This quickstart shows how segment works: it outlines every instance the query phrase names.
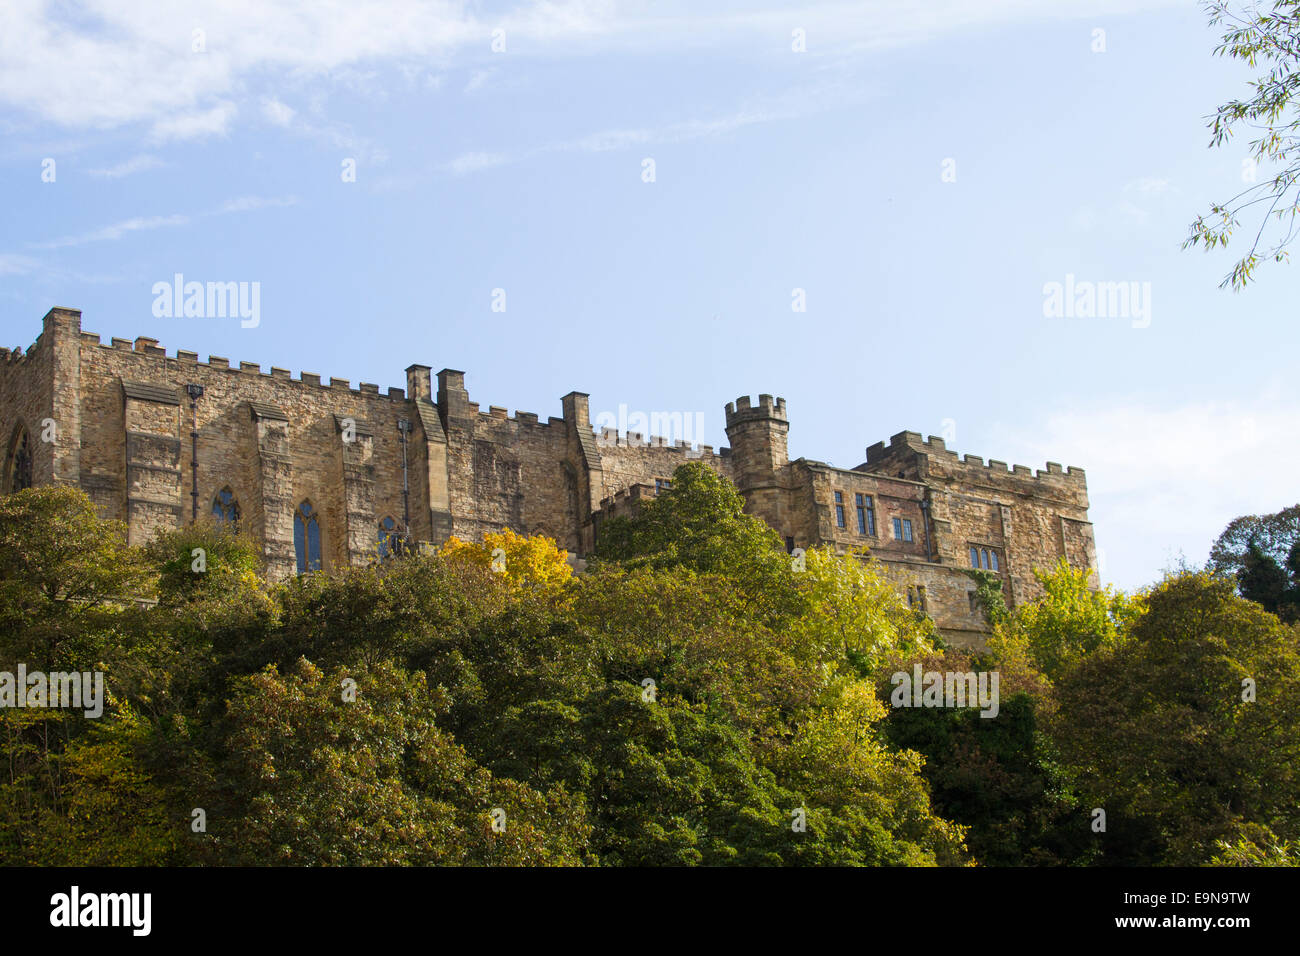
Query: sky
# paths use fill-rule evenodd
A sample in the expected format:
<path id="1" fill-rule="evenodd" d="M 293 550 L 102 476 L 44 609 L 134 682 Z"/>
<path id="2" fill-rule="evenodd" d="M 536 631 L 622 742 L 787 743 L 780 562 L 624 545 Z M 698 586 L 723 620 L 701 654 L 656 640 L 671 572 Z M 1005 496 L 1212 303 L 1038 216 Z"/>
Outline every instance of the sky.
<path id="1" fill-rule="evenodd" d="M 1300 279 L 1296 265 L 1268 265 L 1244 293 L 1219 288 L 1238 250 L 1181 250 L 1191 220 L 1242 189 L 1247 141 L 1211 150 L 1205 118 L 1223 101 L 1248 94 L 1249 69 L 1213 54 L 1217 35 L 1191 0 L 946 0 L 799 4 L 686 0 L 485 3 L 317 0 L 58 2 L 4 0 L 0 23 L 0 345 L 29 347 L 49 307 L 81 308 L 84 330 L 261 364 L 401 388 L 409 363 L 465 370 L 470 400 L 558 417 L 563 393 L 588 391 L 593 415 L 627 409 L 699 416 L 706 444 L 725 446 L 723 404 L 761 391 L 787 399 L 791 455 L 855 467 L 867 446 L 906 429 L 944 437 L 955 451 L 1042 469 L 1049 460 L 1086 469 L 1103 581 L 1132 591 L 1182 561 L 1198 565 L 1230 519 L 1295 504 L 1300 459 L 1299 355 L 1291 325 Z M 257 283 L 257 318 L 158 315 L 156 286 L 187 281 Z M 1051 309 L 1051 284 L 1124 283 L 1129 308 L 1114 316 Z"/>

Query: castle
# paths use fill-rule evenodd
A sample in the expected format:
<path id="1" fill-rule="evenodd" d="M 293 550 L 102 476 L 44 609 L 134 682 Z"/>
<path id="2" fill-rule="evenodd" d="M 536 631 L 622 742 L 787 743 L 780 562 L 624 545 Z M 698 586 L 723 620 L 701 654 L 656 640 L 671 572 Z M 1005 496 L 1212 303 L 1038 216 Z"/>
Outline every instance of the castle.
<path id="1" fill-rule="evenodd" d="M 562 418 L 539 416 L 470 402 L 463 372 L 445 368 L 433 379 L 430 366 L 409 365 L 404 389 L 329 379 L 210 356 L 206 363 L 185 349 L 169 356 L 154 338 L 114 339 L 107 345 L 81 328 L 80 311 L 55 307 L 44 317 L 42 334 L 25 354 L 0 349 L 0 436 L 6 441 L 2 491 L 62 483 L 86 491 L 104 517 L 125 521 L 133 545 L 196 517 L 232 522 L 258 542 L 270 577 L 280 579 L 305 570 L 364 564 L 406 540 L 440 542 L 451 535 L 471 539 L 505 528 L 550 536 L 576 556 L 592 550 L 603 519 L 632 511 L 667 485 L 677 465 L 695 459 L 735 482 L 752 512 L 779 532 L 789 550 L 830 543 L 840 551 L 867 546 L 902 592 L 958 644 L 979 644 L 987 628 L 966 567 L 997 573 L 1010 606 L 1040 593 L 1032 572 L 1064 559 L 1095 577 L 1096 557 L 1084 472 L 1049 462 L 1044 472 L 955 454 L 938 438 L 905 431 L 866 449 L 866 462 L 850 470 L 788 455 L 785 399 L 743 397 L 725 407 L 728 448 L 697 447 L 592 427 L 587 394 L 572 391 L 561 398 Z"/>

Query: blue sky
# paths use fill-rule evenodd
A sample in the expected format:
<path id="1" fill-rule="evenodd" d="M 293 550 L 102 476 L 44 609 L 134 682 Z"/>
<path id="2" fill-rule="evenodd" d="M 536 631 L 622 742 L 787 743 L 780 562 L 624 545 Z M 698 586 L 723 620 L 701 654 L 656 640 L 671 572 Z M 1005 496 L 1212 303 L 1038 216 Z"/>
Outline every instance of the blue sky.
<path id="1" fill-rule="evenodd" d="M 1042 468 L 1046 459 L 1086 467 L 1105 581 L 1135 589 L 1181 556 L 1198 563 L 1230 518 L 1294 504 L 1300 442 L 1292 316 L 1300 272 L 1271 264 L 1245 294 L 1219 289 L 1232 254 L 1179 250 L 1193 216 L 1241 189 L 1246 142 L 1210 151 L 1204 118 L 1223 100 L 1247 93 L 1244 67 L 1212 56 L 1216 35 L 1189 0 L 980 0 L 783 4 L 714 2 L 372 3 L 76 3 L 5 2 L 0 21 L 0 343 L 28 346 L 51 305 L 82 308 L 84 329 L 247 361 L 401 387 L 408 363 L 465 369 L 472 400 L 556 416 L 565 391 L 589 391 L 594 413 L 618 408 L 703 413 L 707 442 L 724 445 L 722 405 L 742 394 L 777 393 L 789 402 L 791 454 L 854 467 L 868 445 L 904 429 L 944 435 L 956 451 Z M 152 287 L 178 273 L 190 280 L 260 283 L 260 320 L 154 317 Z M 1077 281 L 1150 283 L 1150 320 L 1044 317 L 1044 284 Z M 792 311 L 793 289 L 804 289 L 806 312 Z M 505 290 L 506 311 L 492 311 L 494 289 Z"/>

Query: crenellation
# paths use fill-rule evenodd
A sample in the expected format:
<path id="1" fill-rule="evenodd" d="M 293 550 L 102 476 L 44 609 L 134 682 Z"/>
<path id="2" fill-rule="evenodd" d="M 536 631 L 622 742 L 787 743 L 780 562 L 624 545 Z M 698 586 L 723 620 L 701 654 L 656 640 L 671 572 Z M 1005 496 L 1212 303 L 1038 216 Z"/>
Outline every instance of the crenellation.
<path id="1" fill-rule="evenodd" d="M 32 466 L 33 482 L 64 482 L 85 489 L 103 515 L 126 522 L 133 544 L 189 520 L 194 474 L 189 461 L 191 416 L 197 417 L 200 512 L 222 488 L 230 488 L 272 578 L 283 579 L 298 570 L 293 531 L 307 503 L 320 526 L 325 569 L 368 561 L 381 523 L 389 519 L 414 541 L 441 542 L 452 534 L 471 539 L 506 526 L 522 534 L 550 536 L 577 555 L 592 551 L 604 519 L 633 512 L 658 495 L 680 464 L 695 461 L 736 483 L 748 512 L 766 521 L 790 548 L 827 545 L 844 552 L 868 548 L 902 589 L 928 588 L 931 617 L 954 640 L 979 642 L 988 624 L 972 616 L 969 600 L 971 551 L 994 554 L 1011 605 L 1037 594 L 1033 570 L 1064 557 L 1077 567 L 1096 567 L 1084 469 L 1048 462 L 1044 471 L 951 451 L 942 437 L 904 431 L 866 448 L 867 461 L 851 470 L 808 459 L 789 461 L 787 401 L 768 393 L 741 396 L 724 406 L 728 444 L 717 448 L 672 436 L 592 428 L 589 395 L 574 391 L 561 397 L 562 416 L 541 416 L 469 401 L 464 372 L 445 368 L 437 374 L 436 394 L 430 365 L 408 365 L 405 389 L 350 381 L 257 364 L 176 350 L 174 362 L 152 337 L 103 340 L 80 330 L 80 312 L 52 309 L 35 344 L 28 351 L 0 349 L 0 427 L 11 455 L 15 437 L 47 416 L 59 420 L 63 436 L 53 449 L 38 443 Z M 184 389 L 191 381 L 205 388 L 192 409 Z"/>

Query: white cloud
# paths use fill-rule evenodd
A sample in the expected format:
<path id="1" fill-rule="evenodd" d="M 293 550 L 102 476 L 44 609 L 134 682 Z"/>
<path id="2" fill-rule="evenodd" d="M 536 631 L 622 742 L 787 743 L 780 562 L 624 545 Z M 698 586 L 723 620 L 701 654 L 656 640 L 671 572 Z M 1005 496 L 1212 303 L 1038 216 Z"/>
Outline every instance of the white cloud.
<path id="1" fill-rule="evenodd" d="M 151 139 L 156 142 L 197 139 L 226 134 L 237 110 L 233 103 L 225 102 L 210 109 L 169 116 L 154 123 L 151 132 Z"/>
<path id="2" fill-rule="evenodd" d="M 1125 192 L 1135 192 L 1147 196 L 1163 194 L 1172 188 L 1169 179 L 1154 177 L 1144 177 L 1127 183 L 1124 187 Z"/>
<path id="3" fill-rule="evenodd" d="M 257 210 L 267 208 L 279 208 L 297 205 L 298 201 L 296 196 L 278 197 L 268 197 L 248 196 L 226 201 L 214 214 L 225 214 Z"/>
<path id="4" fill-rule="evenodd" d="M 265 97 L 262 103 L 262 112 L 265 118 L 276 125 L 285 127 L 289 126 L 295 115 L 295 110 L 274 97 Z"/>
<path id="5" fill-rule="evenodd" d="M 193 217 L 183 214 L 174 214 L 169 216 L 135 217 L 86 232 L 28 244 L 30 248 L 48 250 L 77 246 L 100 241 L 115 241 L 133 233 L 189 224 Z M 282 208 L 297 205 L 299 201 L 296 196 L 273 197 L 245 196 L 226 201 L 216 208 L 199 216 L 216 216 L 253 211 L 269 208 Z M 21 257 L 12 258 L 32 262 Z"/>
<path id="6" fill-rule="evenodd" d="M 88 170 L 88 174 L 95 178 L 114 179 L 120 178 L 165 165 L 162 160 L 155 156 L 148 154 L 140 154 L 113 166 Z"/>
<path id="7" fill-rule="evenodd" d="M 36 270 L 39 265 L 39 261 L 30 257 L 20 255 L 0 253 L 0 275 L 26 275 Z"/>
<path id="8" fill-rule="evenodd" d="M 118 222 L 89 232 L 66 236 L 43 242 L 29 244 L 30 248 L 48 250 L 77 246 L 94 242 L 118 240 L 131 233 L 181 225 L 189 223 L 189 217 L 177 214 L 168 216 L 136 217 Z"/>
<path id="9" fill-rule="evenodd" d="M 508 155 L 501 153 L 477 152 L 471 152 L 463 154 L 448 162 L 441 165 L 438 169 L 457 175 L 462 175 L 507 164 L 512 160 Z"/>
<path id="10" fill-rule="evenodd" d="M 1171 6 L 1180 0 L 935 0 L 920 5 L 884 0 L 811 3 L 704 3 L 697 0 L 520 0 L 499 16 L 486 16 L 469 0 L 377 0 L 363 5 L 317 0 L 232 0 L 198 9 L 169 0 L 82 0 L 56 4 L 37 0 L 6 0 L 0 7 L 0 101 L 61 126 L 99 129 L 146 123 L 160 140 L 225 133 L 242 96 L 255 95 L 256 82 L 345 81 L 360 88 L 381 89 L 372 67 L 398 70 L 404 65 L 433 63 L 445 69 L 459 56 L 480 58 L 489 54 L 492 29 L 506 31 L 508 56 L 568 56 L 585 53 L 680 51 L 684 45 L 734 48 L 748 55 L 788 53 L 792 27 L 806 29 L 811 57 L 927 42 L 938 35 L 1027 21 L 1131 13 L 1143 8 Z M 192 51 L 192 33 L 203 29 L 203 52 Z"/>
<path id="11" fill-rule="evenodd" d="M 1097 542 L 1109 560 L 1104 577 L 1130 589 L 1150 583 L 1181 553 L 1193 565 L 1205 562 L 1210 545 L 1231 519 L 1243 514 L 1273 512 L 1300 499 L 1293 476 L 1300 472 L 1300 402 L 1277 382 L 1242 401 L 1209 400 L 1181 405 L 1163 405 L 1139 399 L 1130 404 L 1072 401 L 1070 407 L 1050 413 L 1038 424 L 1017 423 L 1017 428 L 993 436 L 994 445 L 1019 453 L 1011 460 L 1037 463 L 1049 458 L 1085 467 Z M 1266 460 L 1268 468 L 1242 467 Z M 1038 436 L 1030 443 L 1023 440 L 1026 434 Z"/>
<path id="12" fill-rule="evenodd" d="M 609 129 L 512 153 L 476 151 L 465 153 L 437 167 L 438 171 L 461 175 L 525 160 L 544 153 L 563 152 L 599 153 L 661 143 L 676 143 L 724 134 L 755 124 L 792 119 L 802 111 L 812 112 L 826 107 L 818 97 L 811 94 L 801 100 L 801 110 L 786 108 L 746 109 L 730 115 L 704 120 L 690 120 L 653 128 Z"/>
<path id="13" fill-rule="evenodd" d="M 464 87 L 464 93 L 472 93 L 482 88 L 488 83 L 495 73 L 495 69 L 475 70 Z"/>

